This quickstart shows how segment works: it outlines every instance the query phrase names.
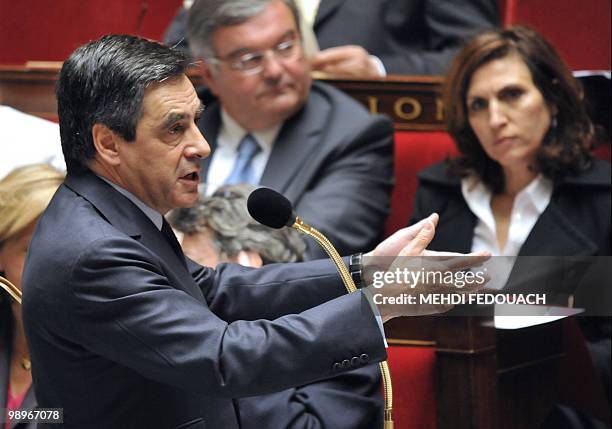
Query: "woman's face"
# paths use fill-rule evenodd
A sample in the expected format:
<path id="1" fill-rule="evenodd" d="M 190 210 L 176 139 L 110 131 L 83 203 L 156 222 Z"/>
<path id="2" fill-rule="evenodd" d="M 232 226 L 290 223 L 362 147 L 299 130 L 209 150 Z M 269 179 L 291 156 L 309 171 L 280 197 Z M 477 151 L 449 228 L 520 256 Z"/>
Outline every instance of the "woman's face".
<path id="1" fill-rule="evenodd" d="M 4 271 L 6 278 L 17 287 L 21 289 L 21 279 L 27 250 L 34 231 L 37 219 L 17 235 L 6 241 L 0 249 L 0 271 Z"/>
<path id="2" fill-rule="evenodd" d="M 511 55 L 491 61 L 478 68 L 471 78 L 466 97 L 468 120 L 471 127 L 488 156 L 502 165 L 505 171 L 517 167 L 523 169 L 534 161 L 536 154 L 551 123 L 551 111 L 539 89 L 535 86 L 529 69 L 519 56 Z"/>

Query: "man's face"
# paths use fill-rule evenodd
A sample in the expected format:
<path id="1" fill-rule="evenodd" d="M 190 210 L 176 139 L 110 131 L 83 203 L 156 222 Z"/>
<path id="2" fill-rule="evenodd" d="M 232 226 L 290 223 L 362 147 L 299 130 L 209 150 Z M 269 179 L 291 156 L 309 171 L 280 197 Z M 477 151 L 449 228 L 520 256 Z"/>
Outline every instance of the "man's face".
<path id="1" fill-rule="evenodd" d="M 304 103 L 309 93 L 311 82 L 309 65 L 299 41 L 299 32 L 290 9 L 280 1 L 272 1 L 262 12 L 242 24 L 218 28 L 213 35 L 213 47 L 217 58 L 223 60 L 216 64 L 205 64 L 203 72 L 203 79 L 213 93 L 217 96 L 228 113 L 241 125 L 250 131 L 270 128 L 281 123 L 297 111 Z M 231 66 L 246 54 L 261 52 L 265 50 L 262 71 L 252 74 L 247 74 Z M 290 40 L 297 41 L 296 54 L 285 59 L 271 50 Z"/>
<path id="2" fill-rule="evenodd" d="M 193 206 L 198 197 L 200 160 L 210 154 L 210 148 L 195 124 L 201 111 L 201 103 L 191 83 L 185 75 L 150 86 L 146 91 L 143 101 L 143 114 L 137 125 L 135 142 L 120 141 L 117 148 L 119 161 L 117 171 L 120 178 L 120 185 L 138 197 L 147 205 L 163 214 L 173 208 Z"/>

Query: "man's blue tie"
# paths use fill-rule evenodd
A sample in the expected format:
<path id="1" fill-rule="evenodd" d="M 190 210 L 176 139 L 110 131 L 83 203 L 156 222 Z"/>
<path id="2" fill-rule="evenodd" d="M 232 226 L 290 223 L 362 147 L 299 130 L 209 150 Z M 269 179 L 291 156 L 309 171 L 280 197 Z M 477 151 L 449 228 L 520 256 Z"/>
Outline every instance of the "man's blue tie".
<path id="1" fill-rule="evenodd" d="M 224 184 L 248 183 L 253 184 L 257 184 L 255 173 L 252 163 L 252 161 L 256 154 L 260 152 L 261 148 L 255 139 L 251 134 L 247 134 L 241 141 L 237 151 L 238 155 L 231 172 Z"/>

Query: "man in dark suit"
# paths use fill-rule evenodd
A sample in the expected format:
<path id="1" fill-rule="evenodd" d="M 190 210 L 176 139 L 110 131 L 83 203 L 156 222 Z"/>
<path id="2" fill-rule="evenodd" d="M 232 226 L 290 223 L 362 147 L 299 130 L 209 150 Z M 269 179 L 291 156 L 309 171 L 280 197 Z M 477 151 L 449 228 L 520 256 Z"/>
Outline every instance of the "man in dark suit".
<path id="1" fill-rule="evenodd" d="M 313 15 L 312 23 L 308 18 L 303 24 L 311 25 L 321 51 L 313 56 L 313 69 L 333 74 L 361 77 L 372 77 L 391 74 L 441 75 L 445 73 L 446 66 L 463 42 L 479 31 L 500 25 L 498 2 L 494 0 L 374 0 L 321 0 L 308 2 L 313 11 L 306 11 L 305 15 Z M 185 38 L 188 10 L 184 6 L 178 12 L 164 36 L 164 42 L 171 46 L 176 45 L 188 51 L 188 44 Z"/>
<path id="2" fill-rule="evenodd" d="M 343 255 L 370 248 L 381 239 L 388 213 L 393 171 L 393 131 L 390 122 L 381 116 L 372 116 L 354 100 L 328 85 L 311 82 L 309 63 L 303 53 L 297 21 L 297 11 L 292 1 L 203 0 L 196 3 L 191 9 L 188 27 L 190 45 L 195 55 L 201 59 L 201 75 L 206 85 L 219 100 L 209 103 L 198 125 L 214 151 L 212 157 L 202 161 L 203 178 L 212 192 L 229 178 L 240 159 L 241 143 L 246 136 L 254 137 L 259 147 L 251 162 L 254 172 L 251 183 L 271 187 L 284 194 L 292 203 L 301 217 L 325 234 Z M 326 256 L 322 250 L 309 241 L 307 253 L 309 259 Z"/>
<path id="3" fill-rule="evenodd" d="M 372 54 L 380 61 L 386 74 L 444 75 L 446 67 L 463 42 L 479 31 L 500 25 L 497 0 L 332 0 L 320 0 L 313 24 L 318 43 L 322 51 L 313 57 L 313 69 L 333 74 L 357 76 L 373 76 L 382 74 L 380 67 L 372 69 Z"/>
<path id="4" fill-rule="evenodd" d="M 135 36 L 107 36 L 78 48 L 63 64 L 57 88 L 60 131 L 68 175 L 39 221 L 30 244 L 23 274 L 23 318 L 31 355 L 34 385 L 40 408 L 63 408 L 63 425 L 38 425 L 56 428 L 238 428 L 238 413 L 233 398 L 272 392 L 330 377 L 383 359 L 386 351 L 378 322 L 363 292 L 345 294 L 333 264 L 323 261 L 265 267 L 255 270 L 227 265 L 212 271 L 185 258 L 175 237 L 163 217 L 171 208 L 192 206 L 198 195 L 200 161 L 211 151 L 195 124 L 202 106 L 185 72 L 189 58 L 160 44 Z M 376 248 L 371 255 L 421 255 L 434 234 L 436 215 L 414 228 L 402 230 Z M 436 307 L 376 305 L 383 321 L 400 315 L 436 311 Z M 406 289 L 402 284 L 389 286 L 396 294 Z M 372 269 L 364 262 L 363 271 Z"/>

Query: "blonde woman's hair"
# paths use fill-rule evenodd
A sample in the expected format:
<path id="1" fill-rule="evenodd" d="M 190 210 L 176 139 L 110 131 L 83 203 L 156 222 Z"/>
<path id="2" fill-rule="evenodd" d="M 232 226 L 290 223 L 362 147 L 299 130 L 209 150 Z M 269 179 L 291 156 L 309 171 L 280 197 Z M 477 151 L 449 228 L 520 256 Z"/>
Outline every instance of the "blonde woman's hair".
<path id="1" fill-rule="evenodd" d="M 34 164 L 15 169 L 0 181 L 0 246 L 7 240 L 18 234 L 40 216 L 49 203 L 52 197 L 64 179 L 64 174 L 47 164 Z"/>

